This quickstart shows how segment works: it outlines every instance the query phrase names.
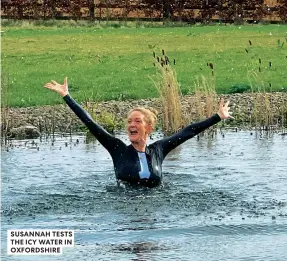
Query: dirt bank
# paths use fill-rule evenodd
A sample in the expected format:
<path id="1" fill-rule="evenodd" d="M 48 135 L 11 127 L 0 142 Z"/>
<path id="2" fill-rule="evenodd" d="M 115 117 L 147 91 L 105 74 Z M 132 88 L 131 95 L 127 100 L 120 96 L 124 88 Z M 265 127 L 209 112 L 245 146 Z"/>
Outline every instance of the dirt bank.
<path id="1" fill-rule="evenodd" d="M 63 101 L 63 104 L 54 106 L 29 107 L 25 108 L 10 108 L 5 112 L 2 108 L 1 115 L 2 113 L 1 127 L 9 132 L 11 129 L 23 126 L 31 125 L 37 128 L 40 133 L 63 132 L 73 132 L 83 130 L 83 125 L 80 121 Z M 267 94 L 258 97 L 259 94 L 248 93 L 244 94 L 220 95 L 219 97 L 230 100 L 231 110 L 236 120 L 229 123 L 234 126 L 247 126 L 256 124 L 254 115 L 257 114 L 257 121 L 262 123 L 258 117 L 265 117 L 270 114 L 272 125 L 278 125 L 286 124 L 287 112 L 287 92 Z M 128 111 L 135 106 L 142 106 L 155 108 L 159 113 L 159 119 L 161 119 L 162 111 L 162 107 L 159 99 L 149 99 L 147 100 L 115 101 L 102 102 L 98 104 L 94 112 L 93 117 L 99 115 L 104 111 L 111 113 L 114 117 L 115 122 L 121 127 Z M 182 109 L 183 113 L 189 115 L 191 121 L 198 120 L 198 98 L 194 95 L 190 95 L 182 97 Z M 206 99 L 202 99 L 203 106 Z"/>

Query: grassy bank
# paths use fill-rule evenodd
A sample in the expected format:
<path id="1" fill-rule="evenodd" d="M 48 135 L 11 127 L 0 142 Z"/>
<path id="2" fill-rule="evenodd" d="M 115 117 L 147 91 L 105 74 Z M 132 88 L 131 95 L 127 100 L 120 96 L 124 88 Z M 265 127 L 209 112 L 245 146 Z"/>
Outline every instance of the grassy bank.
<path id="1" fill-rule="evenodd" d="M 287 61 L 287 26 L 281 25 L 255 25 L 251 26 L 212 26 L 157 28 L 102 28 L 97 26 L 91 27 L 52 27 L 35 26 L 28 28 L 6 26 L 2 28 L 2 78 L 9 78 L 3 82 L 9 82 L 8 92 L 2 92 L 2 101 L 7 101 L 12 106 L 28 106 L 60 103 L 62 99 L 42 86 L 51 79 L 61 82 L 67 75 L 71 93 L 77 100 L 81 101 L 88 97 L 93 97 L 101 100 L 158 97 L 157 91 L 149 76 L 156 77 L 157 70 L 153 65 L 153 51 L 160 55 L 163 48 L 171 60 L 176 59 L 175 69 L 181 86 L 181 90 L 184 94 L 194 91 L 196 78 L 202 75 L 209 79 L 211 75 L 211 70 L 207 63 L 213 63 L 216 85 L 216 92 L 221 93 L 227 93 L 250 86 L 255 90 L 278 91 L 287 86 L 287 75 L 286 71 Z"/>

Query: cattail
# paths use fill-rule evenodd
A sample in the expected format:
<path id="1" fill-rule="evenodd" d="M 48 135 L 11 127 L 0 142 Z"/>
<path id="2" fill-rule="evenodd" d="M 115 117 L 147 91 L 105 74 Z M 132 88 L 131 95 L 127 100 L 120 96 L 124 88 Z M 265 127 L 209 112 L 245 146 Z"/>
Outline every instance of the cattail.
<path id="1" fill-rule="evenodd" d="M 209 66 L 209 63 L 207 61 L 207 66 Z"/>
<path id="2" fill-rule="evenodd" d="M 157 62 L 161 61 L 160 60 L 158 56 L 157 57 Z"/>
<path id="3" fill-rule="evenodd" d="M 164 57 L 165 53 L 165 52 L 162 48 L 162 54 Z"/>
<path id="4" fill-rule="evenodd" d="M 261 72 L 261 68 L 259 66 L 259 72 Z"/>
<path id="5" fill-rule="evenodd" d="M 154 64 L 153 62 L 153 66 L 156 66 L 155 62 Z"/>
<path id="6" fill-rule="evenodd" d="M 259 57 L 259 62 L 261 65 L 261 59 Z"/>
<path id="7" fill-rule="evenodd" d="M 248 51 L 249 50 L 245 49 L 246 53 L 248 53 Z"/>
<path id="8" fill-rule="evenodd" d="M 176 65 L 176 60 L 174 58 L 174 65 Z"/>
<path id="9" fill-rule="evenodd" d="M 249 44 L 252 45 L 252 43 L 249 39 Z"/>
<path id="10" fill-rule="evenodd" d="M 170 63 L 169 59 L 166 55 L 165 58 L 166 64 Z"/>
<path id="11" fill-rule="evenodd" d="M 272 65 L 272 62 L 269 62 L 269 67 L 273 66 Z"/>
<path id="12" fill-rule="evenodd" d="M 214 68 L 212 63 L 209 63 L 209 67 L 213 70 L 213 68 Z"/>
<path id="13" fill-rule="evenodd" d="M 270 89 L 272 86 L 272 84 L 270 82 L 269 85 Z"/>
<path id="14" fill-rule="evenodd" d="M 155 59 L 156 55 L 155 52 L 153 50 L 153 56 Z"/>
<path id="15" fill-rule="evenodd" d="M 161 63 L 162 68 L 164 65 L 164 63 Z"/>
<path id="16" fill-rule="evenodd" d="M 214 76 L 214 71 L 212 69 L 212 76 Z"/>

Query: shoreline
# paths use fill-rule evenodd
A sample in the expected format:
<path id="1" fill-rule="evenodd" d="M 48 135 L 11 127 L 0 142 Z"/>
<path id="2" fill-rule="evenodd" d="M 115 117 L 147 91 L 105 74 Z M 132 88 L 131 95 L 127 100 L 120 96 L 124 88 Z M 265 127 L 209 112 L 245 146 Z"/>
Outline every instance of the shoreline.
<path id="1" fill-rule="evenodd" d="M 217 100 L 223 97 L 225 101 L 230 100 L 230 106 L 232 114 L 235 120 L 225 121 L 223 126 L 230 127 L 246 128 L 259 127 L 270 127 L 270 129 L 282 128 L 287 126 L 287 92 L 277 92 L 275 93 L 242 93 L 223 95 L 217 95 Z M 1 109 L 1 113 L 2 119 L 1 124 L 2 136 L 13 137 L 21 136 L 21 134 L 17 135 L 16 129 L 20 130 L 26 127 L 33 129 L 34 134 L 71 133 L 87 130 L 83 124 L 64 102 L 62 104 L 51 106 L 50 105 L 33 107 Z M 149 107 L 157 110 L 159 122 L 162 120 L 162 109 L 161 102 L 159 98 L 148 99 L 119 101 L 114 100 L 97 103 L 96 106 L 92 103 L 88 104 L 89 107 L 94 107 L 92 111 L 88 110 L 91 114 L 101 125 L 110 130 L 120 130 L 124 128 L 124 121 L 128 111 L 132 108 L 140 106 Z M 205 99 L 203 96 L 200 104 L 196 95 L 185 95 L 181 99 L 182 114 L 187 115 L 190 122 L 200 120 L 208 117 L 199 117 L 198 110 L 198 104 L 205 106 Z M 264 120 L 268 120 L 268 126 L 264 126 Z M 86 108 L 87 105 L 80 104 Z"/>

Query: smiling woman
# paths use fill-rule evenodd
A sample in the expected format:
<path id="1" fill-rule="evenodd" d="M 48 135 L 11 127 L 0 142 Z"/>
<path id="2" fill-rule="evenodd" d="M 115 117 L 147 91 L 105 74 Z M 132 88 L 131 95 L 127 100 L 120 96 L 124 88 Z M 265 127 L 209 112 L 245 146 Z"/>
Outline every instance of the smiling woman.
<path id="1" fill-rule="evenodd" d="M 162 181 L 162 164 L 164 159 L 169 152 L 187 140 L 193 137 L 223 119 L 232 118 L 229 112 L 228 101 L 225 105 L 222 99 L 218 113 L 203 121 L 191 124 L 186 127 L 179 132 L 169 137 L 157 141 L 147 146 L 147 141 L 148 137 L 154 129 L 156 121 L 156 115 L 148 109 L 142 108 L 135 108 L 129 112 L 127 122 L 127 131 L 131 144 L 127 145 L 119 139 L 111 135 L 96 122 L 92 118 L 69 94 L 67 79 L 65 77 L 64 84 L 60 84 L 54 81 L 46 84 L 45 87 L 54 91 L 61 95 L 67 104 L 88 128 L 91 132 L 108 151 L 112 157 L 116 178 L 119 185 L 121 181 L 125 184 L 149 187 L 154 187 L 160 185 Z"/>
<path id="2" fill-rule="evenodd" d="M 127 131 L 131 142 L 136 149 L 143 152 L 145 149 L 145 145 L 147 141 L 147 136 L 150 135 L 155 127 L 157 119 L 155 110 L 154 113 L 150 110 L 143 107 L 138 107 L 129 111 L 127 121 Z"/>

